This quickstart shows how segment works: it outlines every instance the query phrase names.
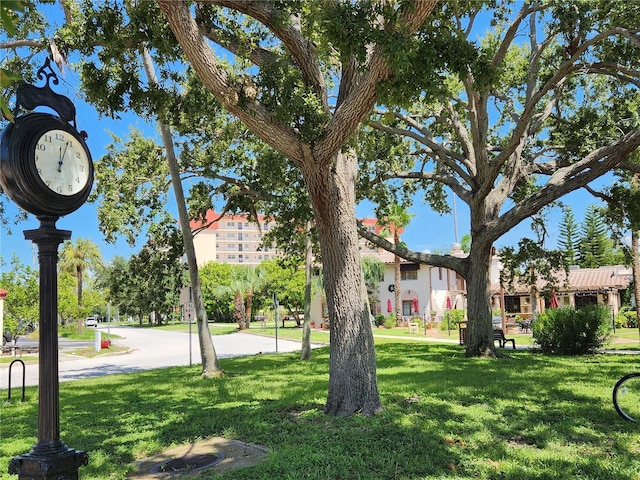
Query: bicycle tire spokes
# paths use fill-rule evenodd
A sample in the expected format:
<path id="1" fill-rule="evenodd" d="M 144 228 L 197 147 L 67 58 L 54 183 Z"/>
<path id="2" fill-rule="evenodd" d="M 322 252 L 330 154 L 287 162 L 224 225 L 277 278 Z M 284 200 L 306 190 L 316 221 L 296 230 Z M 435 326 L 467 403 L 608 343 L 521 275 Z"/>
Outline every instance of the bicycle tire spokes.
<path id="1" fill-rule="evenodd" d="M 613 391 L 613 402 L 616 410 L 625 420 L 636 422 L 640 421 L 640 373 L 634 373 L 622 377 L 616 384 Z"/>

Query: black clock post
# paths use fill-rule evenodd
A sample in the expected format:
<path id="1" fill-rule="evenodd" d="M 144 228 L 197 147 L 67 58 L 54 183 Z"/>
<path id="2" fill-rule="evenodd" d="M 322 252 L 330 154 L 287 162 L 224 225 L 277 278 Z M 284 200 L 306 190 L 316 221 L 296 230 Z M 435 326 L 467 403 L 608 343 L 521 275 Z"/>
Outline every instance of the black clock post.
<path id="1" fill-rule="evenodd" d="M 30 240 L 38 246 L 40 300 L 39 311 L 39 386 L 38 419 L 38 441 L 30 452 L 10 460 L 9 473 L 18 474 L 19 480 L 44 479 L 67 480 L 77 480 L 79 466 L 88 464 L 88 456 L 85 452 L 68 448 L 60 439 L 58 358 L 57 299 L 57 276 L 58 248 L 60 244 L 71 237 L 71 231 L 58 229 L 55 224 L 58 217 L 39 217 L 40 225 L 38 229 L 24 231 L 25 239 Z"/>
<path id="2" fill-rule="evenodd" d="M 77 480 L 79 467 L 88 464 L 88 455 L 84 451 L 68 448 L 60 438 L 59 377 L 58 360 L 58 312 L 57 269 L 59 244 L 71 238 L 71 231 L 58 229 L 55 224 L 59 218 L 78 209 L 89 196 L 93 181 L 93 166 L 90 153 L 84 141 L 86 133 L 77 131 L 75 124 L 75 107 L 69 99 L 52 91 L 48 82 L 59 83 L 48 62 L 38 71 L 38 77 L 47 79 L 43 88 L 25 84 L 18 87 L 14 122 L 4 129 L 0 137 L 0 184 L 7 195 L 23 209 L 35 215 L 40 222 L 38 229 L 24 231 L 25 238 L 38 246 L 39 272 L 39 377 L 38 424 L 37 442 L 29 452 L 11 460 L 8 470 L 10 474 L 17 474 L 19 480 Z M 31 111 L 40 106 L 45 106 L 57 112 L 58 116 L 46 113 L 29 113 L 17 117 L 20 107 Z"/>

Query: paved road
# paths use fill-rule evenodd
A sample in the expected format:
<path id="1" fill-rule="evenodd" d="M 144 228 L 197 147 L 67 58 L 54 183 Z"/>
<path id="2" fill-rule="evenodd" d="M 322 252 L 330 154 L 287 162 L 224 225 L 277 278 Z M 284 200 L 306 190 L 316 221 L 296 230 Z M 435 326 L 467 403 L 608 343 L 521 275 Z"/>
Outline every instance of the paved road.
<path id="1" fill-rule="evenodd" d="M 200 364 L 200 352 L 197 334 L 191 334 L 191 354 L 190 356 L 189 334 L 185 333 L 127 327 L 111 327 L 110 332 L 123 338 L 113 342 L 114 345 L 125 346 L 131 350 L 125 354 L 103 355 L 93 358 L 78 358 L 61 352 L 59 362 L 59 380 L 62 381 L 103 376 L 109 374 L 134 372 L 172 366 L 185 366 L 190 364 L 190 357 L 193 364 Z M 215 350 L 219 358 L 265 353 L 276 353 L 276 339 L 247 333 L 233 333 L 233 334 L 213 336 Z M 300 342 L 290 340 L 278 339 L 278 353 L 300 351 Z M 38 364 L 26 366 L 26 386 L 38 385 Z M 8 366 L 3 366 L 0 370 L 0 389 L 6 389 L 8 384 Z M 13 369 L 13 388 L 21 384 L 21 368 L 17 364 Z M 106 332 L 106 328 L 99 329 Z"/>

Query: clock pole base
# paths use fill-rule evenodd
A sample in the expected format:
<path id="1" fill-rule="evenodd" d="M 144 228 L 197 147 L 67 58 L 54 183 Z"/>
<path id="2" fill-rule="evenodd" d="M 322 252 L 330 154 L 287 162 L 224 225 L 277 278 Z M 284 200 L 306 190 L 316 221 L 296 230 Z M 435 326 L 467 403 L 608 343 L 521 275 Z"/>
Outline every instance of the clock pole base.
<path id="1" fill-rule="evenodd" d="M 78 480 L 79 476 L 78 471 L 80 466 L 88 465 L 88 456 L 86 452 L 68 448 L 62 443 L 63 450 L 55 449 L 51 451 L 47 448 L 41 448 L 37 445 L 28 453 L 12 459 L 9 465 L 8 474 L 18 474 L 18 480 Z"/>

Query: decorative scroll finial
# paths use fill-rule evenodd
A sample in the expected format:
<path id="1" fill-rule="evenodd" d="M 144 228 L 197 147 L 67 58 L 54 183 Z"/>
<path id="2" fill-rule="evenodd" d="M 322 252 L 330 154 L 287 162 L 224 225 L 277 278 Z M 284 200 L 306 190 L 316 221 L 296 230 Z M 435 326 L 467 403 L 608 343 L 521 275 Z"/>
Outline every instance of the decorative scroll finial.
<path id="1" fill-rule="evenodd" d="M 57 112 L 61 119 L 67 122 L 71 122 L 76 129 L 76 110 L 74 105 L 70 99 L 60 94 L 54 93 L 49 84 L 58 85 L 60 80 L 51 67 L 50 58 L 47 57 L 45 63 L 37 72 L 37 78 L 45 81 L 44 87 L 36 87 L 30 84 L 24 83 L 19 86 L 16 93 L 16 106 L 14 110 L 14 115 L 18 114 L 20 107 L 30 111 L 39 106 L 45 106 L 50 108 Z"/>
<path id="2" fill-rule="evenodd" d="M 53 85 L 59 85 L 59 79 L 58 77 L 51 67 L 51 62 L 49 57 L 47 57 L 44 64 L 37 72 L 37 78 L 45 81 L 45 87 L 51 89 L 51 86 L 49 84 L 50 80 Z"/>

